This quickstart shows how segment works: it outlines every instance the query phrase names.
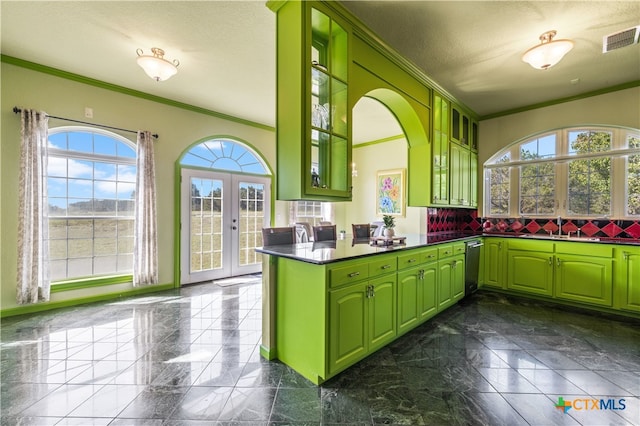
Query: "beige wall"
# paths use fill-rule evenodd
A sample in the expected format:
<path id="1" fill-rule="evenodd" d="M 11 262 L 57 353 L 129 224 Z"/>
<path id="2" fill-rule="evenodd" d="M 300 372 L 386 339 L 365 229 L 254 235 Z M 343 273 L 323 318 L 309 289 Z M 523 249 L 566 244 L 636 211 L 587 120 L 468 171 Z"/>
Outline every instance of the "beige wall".
<path id="1" fill-rule="evenodd" d="M 267 161 L 271 169 L 275 171 L 275 132 L 194 112 L 87 85 L 3 63 L 1 67 L 1 175 L 0 192 L 2 203 L 0 246 L 1 270 L 0 309 L 15 307 L 15 289 L 17 254 L 16 248 L 17 230 L 17 184 L 19 168 L 20 118 L 11 111 L 14 106 L 43 110 L 52 115 L 90 121 L 84 118 L 84 107 L 92 107 L 94 112 L 93 122 L 123 128 L 149 130 L 160 135 L 155 147 L 158 195 L 159 257 L 159 280 L 161 284 L 173 283 L 174 271 L 174 200 L 176 188 L 174 176 L 174 165 L 176 160 L 189 145 L 203 138 L 219 135 L 234 136 L 247 142 L 260 152 Z M 127 289 L 131 285 L 121 285 L 58 293 L 52 294 L 52 301 L 72 299 Z M 50 120 L 50 127 L 70 124 L 56 120 Z M 277 203 L 276 216 L 280 215 L 285 203 Z M 136 135 L 124 134 L 130 138 Z"/>
<path id="2" fill-rule="evenodd" d="M 381 216 L 376 216 L 375 212 L 376 206 L 376 197 L 375 178 L 378 170 L 397 169 L 402 168 L 406 170 L 408 162 L 408 146 L 405 138 L 353 148 L 353 161 L 357 164 L 358 176 L 353 179 L 353 197 L 351 203 L 335 203 L 336 221 L 339 230 L 343 229 L 351 233 L 351 223 L 368 223 L 381 220 Z M 414 207 L 407 207 L 405 217 L 399 217 L 396 221 L 396 235 L 416 234 L 426 232 L 426 208 Z"/>
<path id="3" fill-rule="evenodd" d="M 511 143 L 537 133 L 547 130 L 580 125 L 607 125 L 640 128 L 640 87 L 627 89 L 528 111 L 479 122 L 480 143 L 479 148 L 479 200 L 482 200 L 482 164 L 497 152 Z M 482 216 L 482 207 L 478 212 Z"/>

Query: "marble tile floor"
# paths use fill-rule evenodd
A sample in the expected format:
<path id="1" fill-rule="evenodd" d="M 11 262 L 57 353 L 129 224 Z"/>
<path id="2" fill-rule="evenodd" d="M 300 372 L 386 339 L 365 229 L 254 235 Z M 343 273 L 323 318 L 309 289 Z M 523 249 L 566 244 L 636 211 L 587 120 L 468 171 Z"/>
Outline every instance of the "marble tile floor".
<path id="1" fill-rule="evenodd" d="M 482 291 L 410 332 L 318 388 L 280 362 L 269 362 L 258 356 L 261 331 L 261 285 L 254 284 L 224 286 L 201 284 L 159 293 L 4 319 L 1 324 L 1 425 L 29 425 L 347 425 L 397 424 L 424 425 L 640 425 L 640 322 L 539 303 Z M 597 411 L 580 402 L 603 399 L 608 406 Z M 560 397 L 577 405 L 566 412 L 555 407 Z"/>

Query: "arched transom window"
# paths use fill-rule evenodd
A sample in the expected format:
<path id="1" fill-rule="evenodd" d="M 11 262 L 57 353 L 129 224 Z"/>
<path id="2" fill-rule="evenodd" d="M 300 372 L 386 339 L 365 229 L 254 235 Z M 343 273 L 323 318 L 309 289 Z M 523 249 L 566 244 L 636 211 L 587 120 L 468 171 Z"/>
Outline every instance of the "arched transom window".
<path id="1" fill-rule="evenodd" d="M 247 173 L 264 175 L 269 174 L 268 169 L 264 163 L 255 152 L 245 145 L 229 139 L 215 138 L 198 144 L 194 146 L 186 153 L 181 161 L 181 165 L 187 165 L 206 168 Z"/>

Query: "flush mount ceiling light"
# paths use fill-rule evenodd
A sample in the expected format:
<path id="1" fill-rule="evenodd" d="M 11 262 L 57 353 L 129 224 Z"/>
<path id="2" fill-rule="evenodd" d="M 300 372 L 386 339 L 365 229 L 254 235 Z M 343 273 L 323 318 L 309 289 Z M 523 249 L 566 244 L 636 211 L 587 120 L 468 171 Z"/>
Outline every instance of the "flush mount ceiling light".
<path id="1" fill-rule="evenodd" d="M 542 43 L 526 51 L 522 57 L 522 61 L 529 63 L 533 68 L 540 69 L 548 69 L 556 64 L 572 49 L 574 44 L 573 41 L 565 39 L 557 40 L 553 40 L 557 32 L 554 30 L 543 33 L 539 38 Z"/>
<path id="2" fill-rule="evenodd" d="M 143 49 L 137 49 L 136 53 L 138 54 L 137 63 L 145 72 L 148 76 L 157 81 L 163 81 L 168 79 L 177 73 L 177 68 L 179 65 L 179 60 L 174 60 L 171 62 L 164 58 L 165 51 L 159 48 L 155 47 L 151 49 L 152 55 L 144 55 Z"/>

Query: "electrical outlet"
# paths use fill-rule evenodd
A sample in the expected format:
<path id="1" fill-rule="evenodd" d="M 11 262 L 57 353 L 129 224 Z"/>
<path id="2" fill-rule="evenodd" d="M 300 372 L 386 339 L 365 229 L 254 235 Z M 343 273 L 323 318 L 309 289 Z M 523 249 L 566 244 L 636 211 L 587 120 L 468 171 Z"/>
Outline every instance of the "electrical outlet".
<path id="1" fill-rule="evenodd" d="M 86 118 L 93 118 L 93 109 L 89 107 L 85 107 L 85 111 L 84 114 Z"/>

